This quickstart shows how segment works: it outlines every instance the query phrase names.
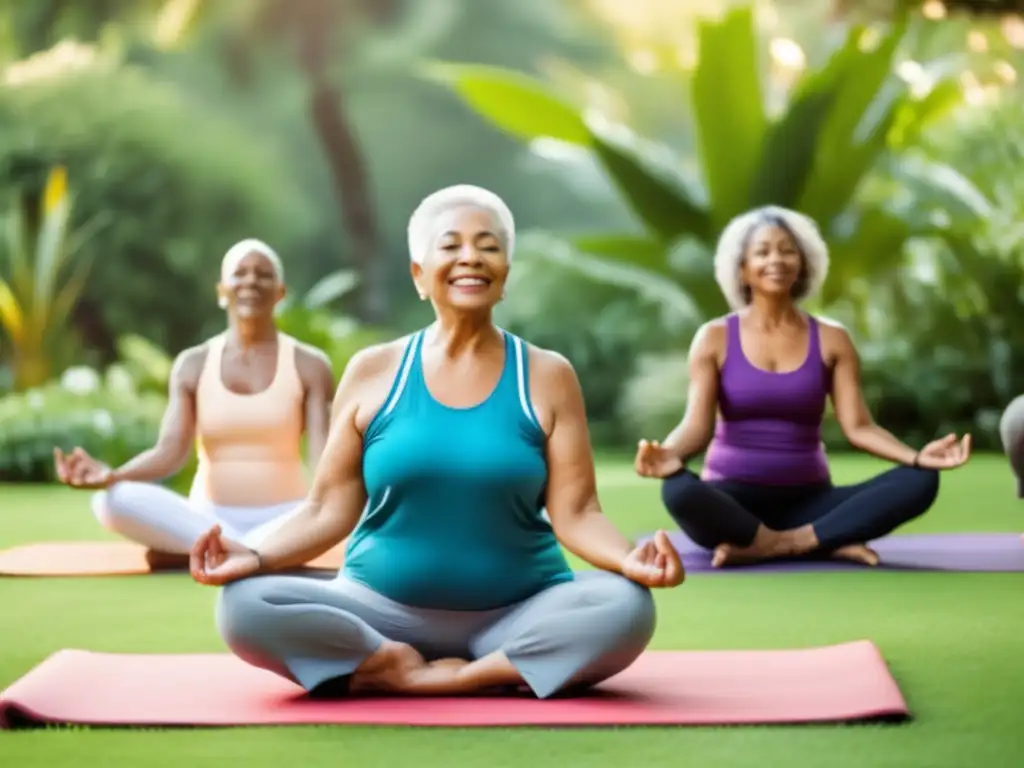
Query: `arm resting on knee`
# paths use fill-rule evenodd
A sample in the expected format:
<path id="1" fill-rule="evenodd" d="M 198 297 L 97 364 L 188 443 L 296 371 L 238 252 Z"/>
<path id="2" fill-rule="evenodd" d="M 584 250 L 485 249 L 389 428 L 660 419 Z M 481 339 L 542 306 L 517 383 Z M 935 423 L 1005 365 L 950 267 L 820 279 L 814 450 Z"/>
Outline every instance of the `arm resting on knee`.
<path id="1" fill-rule="evenodd" d="M 828 326 L 829 344 L 835 351 L 835 363 L 832 387 L 832 399 L 836 416 L 845 436 L 852 446 L 877 457 L 906 465 L 913 465 L 919 453 L 875 423 L 863 397 L 860 381 L 860 366 L 859 357 L 846 331 L 834 326 Z"/>
<path id="2" fill-rule="evenodd" d="M 548 486 L 546 500 L 547 511 L 558 540 L 574 554 L 596 567 L 613 572 L 621 572 L 623 562 L 634 546 L 602 512 L 597 495 L 594 463 L 582 392 L 577 376 L 568 361 L 552 353 L 542 353 L 531 369 L 536 372 L 539 387 L 553 414 L 553 425 L 547 441 Z"/>

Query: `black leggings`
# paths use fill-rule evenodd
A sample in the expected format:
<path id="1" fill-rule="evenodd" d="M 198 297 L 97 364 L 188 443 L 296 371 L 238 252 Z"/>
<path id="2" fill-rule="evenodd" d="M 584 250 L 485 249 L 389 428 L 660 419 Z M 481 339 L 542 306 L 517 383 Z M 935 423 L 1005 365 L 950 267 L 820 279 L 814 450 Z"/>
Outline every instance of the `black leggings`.
<path id="1" fill-rule="evenodd" d="M 697 544 L 708 549 L 727 543 L 743 547 L 751 544 L 761 523 L 774 530 L 786 530 L 812 523 L 822 551 L 830 551 L 849 544 L 864 543 L 881 537 L 926 512 L 936 499 L 939 486 L 938 471 L 900 466 L 857 485 L 834 486 L 829 483 L 788 486 L 759 485 L 726 480 L 704 481 L 687 469 L 668 477 L 662 485 L 662 499 L 669 513 L 682 530 Z"/>

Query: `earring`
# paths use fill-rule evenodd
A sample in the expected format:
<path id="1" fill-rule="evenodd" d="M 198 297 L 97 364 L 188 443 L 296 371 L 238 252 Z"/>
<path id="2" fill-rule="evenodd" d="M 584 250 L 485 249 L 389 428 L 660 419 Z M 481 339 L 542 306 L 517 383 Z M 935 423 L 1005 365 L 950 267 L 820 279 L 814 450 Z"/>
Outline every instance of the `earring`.
<path id="1" fill-rule="evenodd" d="M 421 301 L 425 301 L 427 298 L 426 294 L 421 292 L 420 294 L 419 292 L 419 297 Z"/>
<path id="2" fill-rule="evenodd" d="M 222 309 L 227 309 L 228 303 L 226 297 L 221 296 L 218 300 L 218 306 Z"/>

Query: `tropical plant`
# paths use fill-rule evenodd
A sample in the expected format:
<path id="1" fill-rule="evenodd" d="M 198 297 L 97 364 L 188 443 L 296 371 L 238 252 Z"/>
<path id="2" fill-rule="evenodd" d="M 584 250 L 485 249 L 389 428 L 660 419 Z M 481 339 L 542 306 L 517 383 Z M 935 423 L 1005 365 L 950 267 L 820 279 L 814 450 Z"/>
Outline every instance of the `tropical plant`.
<path id="1" fill-rule="evenodd" d="M 222 59 L 238 86 L 252 84 L 258 72 L 257 58 L 270 47 L 284 53 L 308 85 L 308 112 L 312 128 L 320 143 L 338 203 L 340 217 L 353 244 L 356 260 L 369 283 L 358 312 L 366 320 L 382 320 L 387 311 L 386 274 L 380 266 L 382 249 L 369 182 L 367 164 L 347 109 L 345 93 L 331 74 L 336 47 L 348 41 L 341 33 L 358 30 L 364 22 L 389 19 L 394 10 L 392 2 L 317 0 L 271 0 L 231 5 L 201 0 L 110 0 L 88 7 L 72 0 L 34 0 L 31 6 L 0 0 L 0 11 L 6 11 L 11 26 L 30 44 L 25 54 L 55 44 L 65 35 L 81 35 L 95 41 L 111 30 L 115 38 L 141 42 L 159 49 L 177 49 L 193 40 L 200 22 L 212 17 L 224 42 Z"/>
<path id="2" fill-rule="evenodd" d="M 321 350 L 329 357 L 336 375 L 340 374 L 354 354 L 367 345 L 384 340 L 388 334 L 361 323 L 356 318 L 333 310 L 332 306 L 353 291 L 359 283 L 359 276 L 353 270 L 338 270 L 323 277 L 316 283 L 299 299 L 288 296 L 282 303 L 276 319 L 280 331 Z"/>
<path id="3" fill-rule="evenodd" d="M 173 357 L 152 341 L 136 334 L 127 334 L 117 340 L 118 363 L 107 370 L 123 369 L 130 380 L 134 389 L 140 392 L 150 392 L 166 396 L 174 361 Z"/>
<path id="4" fill-rule="evenodd" d="M 52 164 L 64 165 L 74 182 L 75 204 L 71 217 L 74 228 L 95 220 L 106 224 L 102 235 L 81 243 L 78 258 L 92 261 L 92 269 L 74 318 L 84 346 L 100 354 L 99 364 L 114 360 L 116 338 L 129 329 L 174 352 L 201 340 L 220 319 L 214 293 L 220 255 L 233 243 L 255 232 L 285 254 L 306 240 L 312 218 L 309 195 L 296 180 L 274 140 L 208 109 L 184 90 L 137 67 L 124 67 L 102 55 L 82 68 L 22 72 L 27 79 L 0 90 L 0 189 L 41 189 Z"/>
<path id="5" fill-rule="evenodd" d="M 604 232 L 566 237 L 575 253 L 560 256 L 603 278 L 648 286 L 648 293 L 669 298 L 694 320 L 722 311 L 725 304 L 714 284 L 709 255 L 718 234 L 732 217 L 752 207 L 770 203 L 803 210 L 818 222 L 836 258 L 822 297 L 830 305 L 859 282 L 869 281 L 900 266 L 905 244 L 912 238 L 942 233 L 958 223 L 936 225 L 935 211 L 960 213 L 970 223 L 987 214 L 987 200 L 957 172 L 914 149 L 925 129 L 960 103 L 959 82 L 942 62 L 923 67 L 927 77 L 912 83 L 895 74 L 899 51 L 913 24 L 904 13 L 883 31 L 854 25 L 824 65 L 805 74 L 790 91 L 785 109 L 771 116 L 759 62 L 759 43 L 752 7 L 736 6 L 718 20 L 700 22 L 699 55 L 691 86 L 700 178 L 686 176 L 684 162 L 669 148 L 642 139 L 624 125 L 612 125 L 576 108 L 536 79 L 502 68 L 431 61 L 423 69 L 424 74 L 452 89 L 470 107 L 500 129 L 527 142 L 558 142 L 596 158 L 642 226 L 641 232 Z M 864 194 L 875 176 L 894 181 L 894 185 L 876 185 L 873 196 Z"/>
<path id="6" fill-rule="evenodd" d="M 87 237 L 93 234 L 100 219 L 94 218 L 90 224 L 69 234 L 72 198 L 68 191 L 66 170 L 59 166 L 50 170 L 36 211 L 21 198 L 3 215 L 3 236 L 0 242 L 0 328 L 9 345 L 8 354 L 13 371 L 14 390 L 23 390 L 43 384 L 55 373 L 61 362 L 66 362 L 74 332 L 70 316 L 83 290 L 91 265 L 91 259 L 79 255 L 78 249 Z"/>

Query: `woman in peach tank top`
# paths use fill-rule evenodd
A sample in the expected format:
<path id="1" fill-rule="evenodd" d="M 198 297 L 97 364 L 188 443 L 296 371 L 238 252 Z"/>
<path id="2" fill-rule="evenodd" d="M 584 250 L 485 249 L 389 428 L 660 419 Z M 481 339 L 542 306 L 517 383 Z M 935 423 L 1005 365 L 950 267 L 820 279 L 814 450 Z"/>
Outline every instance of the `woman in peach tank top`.
<path id="1" fill-rule="evenodd" d="M 254 544 L 276 527 L 304 499 L 309 485 L 300 445 L 305 432 L 309 464 L 315 467 L 327 438 L 334 381 L 326 355 L 276 330 L 274 308 L 285 295 L 282 264 L 274 252 L 262 242 L 250 239 L 237 244 L 224 257 L 218 289 L 219 305 L 227 311 L 227 331 L 180 354 L 174 362 L 169 388 L 169 400 L 156 445 L 117 468 L 107 467 L 78 447 L 68 455 L 54 450 L 58 477 L 70 487 L 98 489 L 91 506 L 102 526 L 147 547 L 149 563 L 157 568 L 184 564 L 196 539 L 214 524 L 220 524 L 226 535 Z M 194 443 L 198 452 L 198 469 L 187 499 L 156 483 L 181 470 Z"/>

